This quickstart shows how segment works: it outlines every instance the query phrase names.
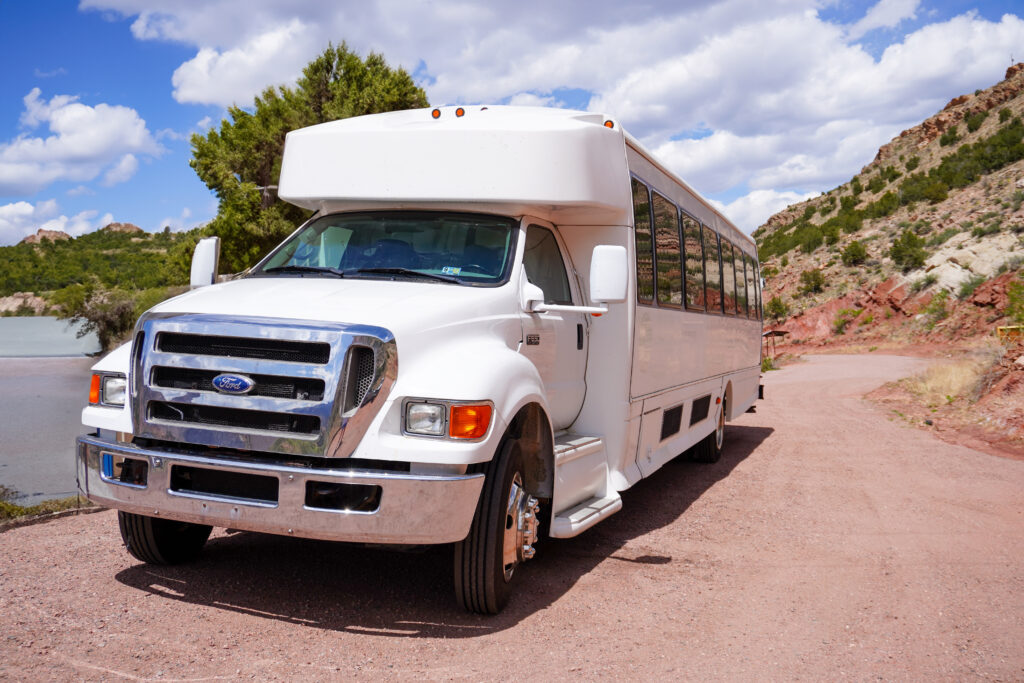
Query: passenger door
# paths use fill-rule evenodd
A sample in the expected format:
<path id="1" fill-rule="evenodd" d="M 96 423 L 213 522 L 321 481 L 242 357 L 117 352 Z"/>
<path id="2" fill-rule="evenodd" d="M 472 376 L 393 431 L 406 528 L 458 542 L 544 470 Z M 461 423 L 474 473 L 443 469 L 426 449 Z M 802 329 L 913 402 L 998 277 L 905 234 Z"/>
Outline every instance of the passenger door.
<path id="1" fill-rule="evenodd" d="M 588 333 L 586 315 L 582 313 L 558 311 L 523 314 L 524 340 L 521 352 L 534 363 L 543 381 L 554 430 L 566 429 L 578 417 L 586 392 L 585 376 L 587 357 Z M 552 229 L 532 223 L 527 229 L 523 261 L 527 279 L 543 291 L 545 304 L 582 305 L 583 301 L 569 270 L 556 234 Z"/>

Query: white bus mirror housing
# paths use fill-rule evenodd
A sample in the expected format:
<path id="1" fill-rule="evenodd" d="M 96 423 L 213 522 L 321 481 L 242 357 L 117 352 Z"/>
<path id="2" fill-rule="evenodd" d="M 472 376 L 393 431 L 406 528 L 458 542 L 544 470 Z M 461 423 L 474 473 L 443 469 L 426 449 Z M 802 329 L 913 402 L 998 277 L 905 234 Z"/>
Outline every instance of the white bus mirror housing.
<path id="1" fill-rule="evenodd" d="M 190 285 L 192 289 L 212 284 L 216 281 L 218 273 L 218 266 L 220 246 L 220 238 L 215 236 L 202 239 L 197 244 L 193 256 L 191 267 Z"/>
<path id="2" fill-rule="evenodd" d="M 525 282 L 522 289 L 522 306 L 525 311 L 530 313 L 537 312 L 537 309 L 544 304 L 544 293 L 541 288 L 529 282 Z"/>
<path id="3" fill-rule="evenodd" d="M 625 247 L 614 245 L 599 245 L 594 248 L 591 261 L 590 274 L 590 299 L 596 303 L 621 303 L 625 301 L 627 292 L 628 271 L 627 264 L 627 253 Z"/>

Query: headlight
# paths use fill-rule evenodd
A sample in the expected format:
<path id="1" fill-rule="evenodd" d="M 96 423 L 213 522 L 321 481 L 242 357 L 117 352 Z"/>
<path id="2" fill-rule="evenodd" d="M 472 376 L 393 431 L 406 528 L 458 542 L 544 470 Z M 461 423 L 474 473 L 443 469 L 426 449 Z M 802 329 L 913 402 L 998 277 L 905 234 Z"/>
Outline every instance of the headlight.
<path id="1" fill-rule="evenodd" d="M 126 381 L 124 375 L 112 375 L 97 373 L 92 375 L 89 398 L 89 403 L 93 405 L 102 405 L 116 407 L 123 407 L 125 403 Z"/>
<path id="2" fill-rule="evenodd" d="M 112 376 L 108 376 L 103 379 L 101 402 L 108 405 L 123 406 L 125 403 L 126 380 L 124 377 Z"/>
<path id="3" fill-rule="evenodd" d="M 434 436 L 444 436 L 446 432 L 445 427 L 445 420 L 446 406 L 441 404 L 423 403 L 408 403 L 406 407 L 405 424 L 405 431 L 409 433 Z"/>

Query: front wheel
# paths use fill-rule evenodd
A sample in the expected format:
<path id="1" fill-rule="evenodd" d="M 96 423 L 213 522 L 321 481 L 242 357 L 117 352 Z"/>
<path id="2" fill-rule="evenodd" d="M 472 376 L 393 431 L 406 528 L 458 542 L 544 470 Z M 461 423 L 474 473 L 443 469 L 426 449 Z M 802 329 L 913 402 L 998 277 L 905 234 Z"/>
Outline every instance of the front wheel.
<path id="1" fill-rule="evenodd" d="M 119 511 L 118 516 L 120 532 L 125 545 L 130 554 L 142 561 L 151 564 L 168 565 L 177 564 L 194 559 L 198 556 L 212 531 L 212 527 L 167 519 L 163 519 Z"/>
<path id="2" fill-rule="evenodd" d="M 522 450 L 517 439 L 505 442 L 496 458 L 486 465 L 484 486 L 469 533 L 464 540 L 456 544 L 454 556 L 454 578 L 457 601 L 468 611 L 483 614 L 498 614 L 507 604 L 518 565 L 534 556 L 533 544 L 538 536 L 538 500 L 527 491 L 524 484 Z"/>

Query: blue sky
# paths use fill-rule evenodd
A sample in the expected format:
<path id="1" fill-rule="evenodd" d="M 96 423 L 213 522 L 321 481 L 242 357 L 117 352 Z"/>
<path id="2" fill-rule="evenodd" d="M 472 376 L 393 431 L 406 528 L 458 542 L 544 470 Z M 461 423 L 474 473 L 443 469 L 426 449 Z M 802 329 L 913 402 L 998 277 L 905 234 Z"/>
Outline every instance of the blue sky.
<path id="1" fill-rule="evenodd" d="M 293 83 L 303 66 L 331 42 L 345 41 L 360 54 L 373 50 L 413 73 L 433 104 L 489 102 L 588 108 L 615 116 L 678 173 L 749 231 L 784 205 L 843 183 L 873 158 L 878 146 L 941 108 L 951 97 L 999 82 L 1012 60 L 1024 62 L 1024 22 L 1019 2 L 888 0 L 873 2 L 797 0 L 651 1 L 627 4 L 602 0 L 556 3 L 528 0 L 508 6 L 451 0 L 323 3 L 316 0 L 272 1 L 101 0 L 30 2 L 0 2 L 0 244 L 11 244 L 43 227 L 79 235 L 113 221 L 132 222 L 148 230 L 191 228 L 212 218 L 217 202 L 189 167 L 189 135 L 218 124 L 231 102 L 244 106 L 266 85 Z"/>

